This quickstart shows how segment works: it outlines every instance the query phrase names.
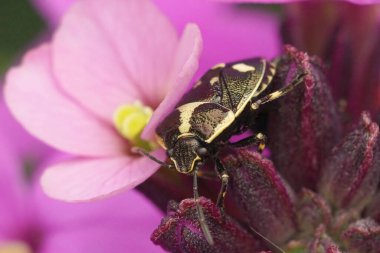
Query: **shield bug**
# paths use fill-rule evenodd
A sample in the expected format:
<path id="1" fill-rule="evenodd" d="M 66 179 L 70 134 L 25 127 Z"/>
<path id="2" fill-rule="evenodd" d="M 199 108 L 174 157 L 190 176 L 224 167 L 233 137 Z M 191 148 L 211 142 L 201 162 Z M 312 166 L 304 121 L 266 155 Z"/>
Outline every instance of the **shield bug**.
<path id="1" fill-rule="evenodd" d="M 178 172 L 193 175 L 193 182 L 194 198 L 197 204 L 197 210 L 201 227 L 209 243 L 213 245 L 213 240 L 206 224 L 203 212 L 198 203 L 199 197 L 197 179 L 199 169 L 206 160 L 211 158 L 215 160 L 216 171 L 222 183 L 217 202 L 218 207 L 223 208 L 224 199 L 227 189 L 229 177 L 221 162 L 218 158 L 218 151 L 224 146 L 240 147 L 256 144 L 260 152 L 265 148 L 265 136 L 260 133 L 233 143 L 229 141 L 232 136 L 247 131 L 253 124 L 259 108 L 264 104 L 281 97 L 286 94 L 303 81 L 305 73 L 298 74 L 291 82 L 275 92 L 271 87 L 272 81 L 275 75 L 279 59 L 268 61 L 262 58 L 255 58 L 235 62 L 218 64 L 205 73 L 200 80 L 196 82 L 193 88 L 183 96 L 175 108 L 159 125 L 156 130 L 160 145 L 165 149 L 172 164 L 167 164 L 143 152 L 147 156 L 166 167 L 175 168 Z"/>

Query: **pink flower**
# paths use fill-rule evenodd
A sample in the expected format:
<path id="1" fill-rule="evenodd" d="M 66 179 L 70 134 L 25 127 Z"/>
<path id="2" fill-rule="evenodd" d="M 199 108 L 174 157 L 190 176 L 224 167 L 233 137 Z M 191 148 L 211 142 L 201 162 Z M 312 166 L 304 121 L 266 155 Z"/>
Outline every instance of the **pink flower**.
<path id="1" fill-rule="evenodd" d="M 39 253 L 68 253 L 91 252 L 95 253 L 112 252 L 118 253 L 129 252 L 163 252 L 160 248 L 153 245 L 149 240 L 149 235 L 159 221 L 162 214 L 153 205 L 137 192 L 133 191 L 102 201 L 94 203 L 70 204 L 53 200 L 44 195 L 38 182 L 39 171 L 37 167 L 47 156 L 47 148 L 30 137 L 9 117 L 2 99 L 0 102 L 0 117 L 1 121 L 0 132 L 0 252 Z M 20 149 L 20 143 L 24 143 L 24 147 Z M 13 126 L 12 131 L 9 126 Z"/>
<path id="2" fill-rule="evenodd" d="M 50 26 L 54 27 L 58 24 L 60 19 L 63 14 L 75 0 L 48 0 L 50 1 L 44 0 L 32 0 L 32 2 L 37 9 L 41 14 L 48 22 Z"/>
<path id="3" fill-rule="evenodd" d="M 270 4 L 279 3 L 283 3 L 300 2 L 304 1 L 305 2 L 311 2 L 315 0 L 215 0 L 218 1 L 226 2 L 239 3 L 245 2 L 258 3 Z M 356 4 L 379 4 L 380 2 L 379 0 L 338 0 L 340 1 L 344 1 Z"/>
<path id="4" fill-rule="evenodd" d="M 185 92 L 197 67 L 201 44 L 200 33 L 195 25 L 188 25 L 180 41 L 177 37 L 176 31 L 161 13 L 148 0 L 116 1 L 88 0 L 75 3 L 63 18 L 60 26 L 54 35 L 52 41 L 27 53 L 20 66 L 13 68 L 6 77 L 6 100 L 13 114 L 30 133 L 52 146 L 77 157 L 69 161 L 50 167 L 42 178 L 43 187 L 49 196 L 70 201 L 90 200 L 132 188 L 142 182 L 156 171 L 158 165 L 146 158 L 130 153 L 130 147 L 135 146 L 154 148 L 153 135 L 155 126 L 166 110 L 175 104 L 171 94 L 176 93 L 176 97 Z M 206 31 L 206 46 L 210 49 L 202 58 L 201 71 L 222 60 L 235 60 L 243 56 L 263 54 L 268 57 L 275 55 L 278 47 L 277 22 L 262 13 L 256 18 L 249 12 L 231 11 L 220 4 L 195 1 L 173 2 L 178 9 L 170 9 L 167 3 L 157 1 L 160 7 L 173 20 L 178 21 L 176 25 L 178 30 L 183 30 L 184 20 L 188 18 L 202 24 L 202 30 Z M 148 107 L 155 109 L 154 117 L 144 133 L 143 137 L 149 137 L 150 142 L 142 141 L 138 132 L 132 131 L 133 127 L 123 127 L 125 119 L 124 114 L 128 106 L 140 110 L 136 117 L 140 117 L 143 111 L 150 115 Z M 250 34 L 253 25 L 256 21 L 258 27 L 266 29 L 263 39 L 270 42 L 268 47 L 260 46 L 255 37 Z M 157 150 L 152 154 L 161 159 L 165 158 L 163 150 Z M 210 19 L 214 22 L 214 26 L 208 27 Z M 115 111 L 117 118 L 112 121 Z M 139 106 L 135 105 L 136 100 L 140 102 Z M 143 128 L 145 124 L 140 124 L 139 129 Z M 240 12 L 241 18 L 235 19 Z M 226 26 L 231 22 L 237 24 Z M 220 11 L 224 13 L 224 17 L 220 15 Z"/>
<path id="5" fill-rule="evenodd" d="M 149 159 L 131 154 L 130 149 L 138 138 L 128 141 L 122 137 L 123 128 L 132 127 L 124 124 L 123 106 L 138 102 L 144 105 L 136 108 L 146 111 L 150 108 L 156 108 L 170 89 L 176 84 L 187 85 L 197 67 L 197 60 L 201 46 L 201 40 L 198 28 L 194 25 L 187 26 L 181 39 L 178 38 L 175 30 L 164 16 L 148 0 L 116 1 L 93 0 L 76 2 L 64 18 L 51 43 L 45 44 L 27 53 L 20 66 L 11 70 L 6 77 L 5 97 L 13 114 L 28 131 L 53 147 L 77 156 L 71 160 L 51 167 L 42 178 L 42 184 L 48 194 L 53 197 L 73 201 L 97 198 L 126 189 L 133 188 L 155 172 L 158 166 Z M 162 159 L 164 153 L 159 149 L 153 154 Z M 113 117 L 116 112 L 116 117 L 113 123 Z M 118 132 L 115 125 L 119 124 Z"/>

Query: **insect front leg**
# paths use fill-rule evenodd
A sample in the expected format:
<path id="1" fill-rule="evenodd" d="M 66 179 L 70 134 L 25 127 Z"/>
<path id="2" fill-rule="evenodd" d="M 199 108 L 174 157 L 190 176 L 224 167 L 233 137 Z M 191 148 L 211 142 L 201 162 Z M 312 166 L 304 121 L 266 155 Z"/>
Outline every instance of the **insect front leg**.
<path id="1" fill-rule="evenodd" d="M 254 136 L 251 136 L 238 141 L 233 143 L 229 143 L 230 146 L 236 148 L 246 147 L 249 146 L 253 145 L 257 145 L 257 151 L 261 154 L 264 149 L 266 144 L 267 138 L 264 134 L 260 133 L 259 133 Z"/>
<path id="2" fill-rule="evenodd" d="M 213 171 L 198 171 L 197 175 L 199 179 L 200 178 L 208 180 L 218 180 L 218 175 Z"/>
<path id="3" fill-rule="evenodd" d="M 197 175 L 198 171 L 198 167 L 197 167 L 194 172 L 193 177 L 193 184 L 194 200 L 196 204 L 196 208 L 198 216 L 198 218 L 201 228 L 206 239 L 209 244 L 212 245 L 214 244 L 214 241 L 211 234 L 208 226 L 206 223 L 206 221 L 204 213 L 202 208 L 199 203 L 199 197 L 198 184 Z"/>
<path id="4" fill-rule="evenodd" d="M 217 159 L 215 160 L 216 168 L 217 172 L 221 180 L 221 186 L 219 194 L 218 193 L 217 203 L 216 203 L 219 208 L 224 212 L 224 204 L 225 198 L 227 191 L 229 180 L 229 176 L 227 173 L 227 172 L 222 164 L 219 159 Z"/>

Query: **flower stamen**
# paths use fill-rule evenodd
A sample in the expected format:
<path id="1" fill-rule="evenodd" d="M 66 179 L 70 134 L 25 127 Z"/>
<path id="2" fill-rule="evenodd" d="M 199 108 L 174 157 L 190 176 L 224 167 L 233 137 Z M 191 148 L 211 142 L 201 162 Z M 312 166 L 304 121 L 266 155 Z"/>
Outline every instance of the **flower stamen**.
<path id="1" fill-rule="evenodd" d="M 125 138 L 135 147 L 139 147 L 149 151 L 153 150 L 157 144 L 141 139 L 141 134 L 153 114 L 153 110 L 149 107 L 144 105 L 141 102 L 137 101 L 132 104 L 128 104 L 122 105 L 115 110 L 113 117 L 113 121 L 116 128 L 121 135 Z"/>

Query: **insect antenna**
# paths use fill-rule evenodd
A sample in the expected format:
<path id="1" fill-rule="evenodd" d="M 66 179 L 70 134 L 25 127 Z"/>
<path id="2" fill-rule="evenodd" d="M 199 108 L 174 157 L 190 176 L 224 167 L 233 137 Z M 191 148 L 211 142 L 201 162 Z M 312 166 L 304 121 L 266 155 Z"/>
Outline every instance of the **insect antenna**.
<path id="1" fill-rule="evenodd" d="M 174 169 L 174 166 L 166 163 L 149 154 L 148 152 L 140 148 L 134 147 L 130 150 L 134 153 L 136 153 L 147 157 L 155 162 L 159 164 L 163 167 L 170 169 Z"/>
<path id="2" fill-rule="evenodd" d="M 264 240 L 270 245 L 280 252 L 282 253 L 286 253 L 283 249 L 269 239 L 263 235 L 253 228 L 254 227 L 249 226 L 250 229 L 256 234 Z"/>
<path id="3" fill-rule="evenodd" d="M 203 210 L 199 203 L 199 194 L 198 190 L 197 173 L 198 168 L 194 171 L 193 182 L 194 200 L 196 204 L 196 206 L 199 222 L 204 235 L 207 241 L 210 245 L 214 245 L 214 241 L 211 234 L 208 226 L 206 223 L 206 221 Z"/>

